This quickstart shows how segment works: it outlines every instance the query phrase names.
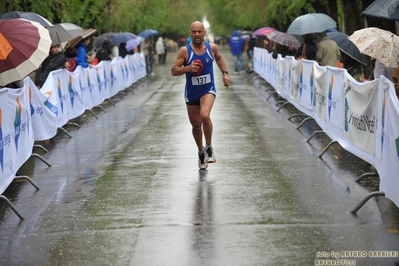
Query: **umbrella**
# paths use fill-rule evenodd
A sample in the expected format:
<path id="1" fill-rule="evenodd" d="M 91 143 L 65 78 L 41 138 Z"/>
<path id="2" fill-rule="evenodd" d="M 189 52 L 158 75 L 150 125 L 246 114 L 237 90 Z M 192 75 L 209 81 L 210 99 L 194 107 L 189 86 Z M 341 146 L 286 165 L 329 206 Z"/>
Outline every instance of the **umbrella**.
<path id="1" fill-rule="evenodd" d="M 126 42 L 126 50 L 129 51 L 130 51 L 139 46 L 141 42 L 141 39 L 139 38 L 135 38 L 137 39 L 132 39 Z"/>
<path id="2" fill-rule="evenodd" d="M 70 41 L 75 38 L 83 35 L 84 34 L 84 30 L 80 27 L 72 23 L 60 23 L 49 27 L 48 29 L 52 40 L 52 46 L 66 42 Z"/>
<path id="3" fill-rule="evenodd" d="M 51 39 L 48 30 L 36 22 L 23 19 L 7 19 L 3 20 L 0 20 L 0 32 L 2 36 L 0 39 L 0 46 L 2 46 L 5 39 L 7 45 L 11 46 L 12 50 L 8 54 L 5 59 L 0 60 L 0 86 L 5 86 L 10 83 L 23 79 L 32 72 L 36 70 L 40 66 L 44 59 L 48 56 L 51 45 Z"/>
<path id="4" fill-rule="evenodd" d="M 287 33 L 281 32 L 276 30 L 266 35 L 267 38 L 272 41 L 281 45 L 289 47 L 293 47 L 297 48 L 301 46 L 301 45 L 298 39 L 295 37 Z"/>
<path id="5" fill-rule="evenodd" d="M 116 33 L 114 37 L 111 40 L 111 44 L 114 45 L 121 43 L 125 43 L 130 40 L 133 39 L 137 38 L 138 37 L 134 34 L 129 32 L 119 32 L 121 33 Z"/>
<path id="6" fill-rule="evenodd" d="M 144 30 L 138 34 L 140 36 L 145 38 L 147 37 L 154 36 L 158 35 L 158 31 L 157 31 L 153 29 L 147 29 L 145 30 Z"/>
<path id="7" fill-rule="evenodd" d="M 34 21 L 39 23 L 44 27 L 54 26 L 53 25 L 49 20 L 48 20 L 42 16 L 36 13 L 31 12 L 17 11 L 14 11 L 6 13 L 0 15 L 0 20 L 5 19 L 22 18 L 27 20 Z"/>
<path id="8" fill-rule="evenodd" d="M 85 29 L 83 34 L 82 35 L 75 38 L 68 42 L 65 48 L 77 46 L 76 45 L 79 43 L 83 40 L 95 34 L 97 31 L 96 29 L 88 28 L 89 29 Z"/>
<path id="9" fill-rule="evenodd" d="M 388 67 L 392 68 L 396 68 L 399 64 L 399 36 L 395 35 L 388 31 L 373 27 L 369 27 L 371 28 L 366 28 L 356 31 L 350 36 L 347 38 L 351 41 L 357 46 L 360 52 L 378 60 L 382 63 Z"/>
<path id="10" fill-rule="evenodd" d="M 337 27 L 336 23 L 332 18 L 325 14 L 321 13 L 310 13 L 298 17 L 292 22 L 288 28 L 287 33 L 293 35 L 304 35 L 310 33 L 318 33 L 323 32 L 329 29 Z"/>
<path id="11" fill-rule="evenodd" d="M 390 20 L 399 21 L 399 0 L 376 0 L 365 9 L 362 13 L 362 15 L 367 15 L 373 17 L 386 19 Z"/>
<path id="12" fill-rule="evenodd" d="M 97 37 L 96 38 L 94 42 L 94 47 L 98 49 L 99 48 L 103 47 L 103 45 L 104 41 L 108 40 L 109 41 L 117 34 L 112 32 L 108 32 L 103 34 L 102 34 Z"/>
<path id="13" fill-rule="evenodd" d="M 346 34 L 341 32 L 328 32 L 327 34 L 328 38 L 336 42 L 340 50 L 344 53 L 358 62 L 364 65 L 367 65 L 367 61 L 365 56 L 362 54 L 360 52 L 356 45 L 347 38 L 350 37 Z"/>
<path id="14" fill-rule="evenodd" d="M 269 33 L 275 31 L 276 29 L 269 27 L 264 27 L 260 28 L 253 32 L 253 35 L 258 36 L 265 36 Z"/>

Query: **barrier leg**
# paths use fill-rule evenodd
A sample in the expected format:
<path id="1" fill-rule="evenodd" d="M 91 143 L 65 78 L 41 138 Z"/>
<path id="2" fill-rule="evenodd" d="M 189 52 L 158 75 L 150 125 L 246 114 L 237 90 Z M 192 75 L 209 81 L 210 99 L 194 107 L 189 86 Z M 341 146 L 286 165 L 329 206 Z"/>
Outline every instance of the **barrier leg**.
<path id="1" fill-rule="evenodd" d="M 33 148 L 39 148 L 45 152 L 48 153 L 50 152 L 44 147 L 41 145 L 35 144 L 34 143 Z"/>
<path id="2" fill-rule="evenodd" d="M 285 100 L 283 104 L 277 109 L 277 113 L 278 112 L 286 105 L 291 103 L 290 102 Z"/>
<path id="3" fill-rule="evenodd" d="M 39 154 L 33 153 L 32 152 L 31 156 L 34 157 L 38 158 L 42 161 L 47 165 L 50 167 L 52 167 L 52 165 L 46 160 L 41 156 Z"/>
<path id="4" fill-rule="evenodd" d="M 308 117 L 308 115 L 304 114 L 294 114 L 292 115 L 287 119 L 290 120 L 295 117 Z"/>
<path id="5" fill-rule="evenodd" d="M 73 137 L 69 134 L 69 132 L 68 131 L 61 127 L 57 128 L 57 129 L 62 131 L 71 138 Z"/>
<path id="6" fill-rule="evenodd" d="M 2 195 L 0 195 L 0 199 L 3 199 L 9 206 L 20 219 L 20 220 L 24 220 L 23 216 L 19 213 L 9 199 Z"/>
<path id="7" fill-rule="evenodd" d="M 93 112 L 95 111 L 90 110 L 92 109 L 88 109 L 86 110 L 90 112 L 98 119 L 100 118 Z"/>
<path id="8" fill-rule="evenodd" d="M 359 182 L 366 177 L 371 176 L 378 176 L 378 173 L 374 172 L 367 172 L 369 173 L 365 173 L 358 177 L 359 178 L 355 180 L 355 182 Z"/>
<path id="9" fill-rule="evenodd" d="M 258 88 L 260 88 L 265 85 L 269 83 L 265 81 L 260 83 L 259 82 Z"/>
<path id="10" fill-rule="evenodd" d="M 381 196 L 385 196 L 385 193 L 380 191 L 376 191 L 371 193 L 362 200 L 355 208 L 350 211 L 350 213 L 355 214 L 356 214 L 357 211 L 370 199 L 374 197 Z"/>
<path id="11" fill-rule="evenodd" d="M 310 137 L 305 141 L 308 142 L 317 134 L 321 133 L 325 133 L 325 132 L 321 130 L 319 131 L 314 131 Z"/>
<path id="12" fill-rule="evenodd" d="M 327 146 L 318 157 L 321 158 L 326 151 L 327 151 L 329 147 L 333 145 L 334 143 L 338 143 L 338 141 L 334 140 L 330 142 Z"/>
<path id="13" fill-rule="evenodd" d="M 271 93 L 266 99 L 267 100 L 272 96 L 278 93 L 275 91 Z"/>
<path id="14" fill-rule="evenodd" d="M 107 111 L 100 105 L 96 105 L 98 106 L 94 106 L 99 108 L 105 112 Z"/>
<path id="15" fill-rule="evenodd" d="M 115 107 L 116 106 L 114 102 L 110 99 L 106 99 L 109 103 Z"/>
<path id="16" fill-rule="evenodd" d="M 296 129 L 298 129 L 305 123 L 310 120 L 314 120 L 314 118 L 310 117 L 305 118 L 301 123 L 300 123 Z"/>
<path id="17" fill-rule="evenodd" d="M 75 126 L 79 128 L 82 127 L 80 125 L 74 122 L 69 122 L 65 125 L 71 125 Z"/>
<path id="18" fill-rule="evenodd" d="M 25 180 L 32 184 L 36 189 L 37 190 L 39 190 L 40 189 L 32 179 L 25 175 L 23 176 L 16 176 L 15 175 L 14 180 L 21 180 L 19 179 Z"/>

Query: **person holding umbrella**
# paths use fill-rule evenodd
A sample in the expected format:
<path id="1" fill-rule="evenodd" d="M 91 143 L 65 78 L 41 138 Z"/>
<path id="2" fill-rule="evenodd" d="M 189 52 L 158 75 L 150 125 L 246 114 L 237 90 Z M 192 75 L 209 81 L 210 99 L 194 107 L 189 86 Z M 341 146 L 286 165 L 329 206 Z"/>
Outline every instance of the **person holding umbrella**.
<path id="1" fill-rule="evenodd" d="M 91 63 L 90 65 L 87 61 L 88 58 L 87 53 L 87 47 L 90 43 L 91 41 L 91 37 L 87 37 L 77 44 L 76 48 L 78 52 L 77 56 L 76 57 L 76 63 L 78 66 L 82 66 L 84 68 L 91 67 Z"/>
<path id="2" fill-rule="evenodd" d="M 53 45 L 50 50 L 49 56 L 45 59 L 42 65 L 42 72 L 39 76 L 36 81 L 36 85 L 40 86 L 41 88 L 45 82 L 50 72 L 59 69 L 64 68 L 68 68 L 69 66 L 67 59 L 64 54 L 64 53 L 60 51 L 60 46 L 58 43 L 56 44 L 53 43 Z"/>
<path id="3" fill-rule="evenodd" d="M 333 41 L 328 38 L 327 33 L 323 32 L 321 33 L 317 33 L 316 42 L 315 40 L 316 46 L 316 52 L 315 61 L 319 63 L 322 66 L 331 66 L 336 67 L 337 63 L 340 59 L 341 55 L 341 53 L 337 44 Z"/>

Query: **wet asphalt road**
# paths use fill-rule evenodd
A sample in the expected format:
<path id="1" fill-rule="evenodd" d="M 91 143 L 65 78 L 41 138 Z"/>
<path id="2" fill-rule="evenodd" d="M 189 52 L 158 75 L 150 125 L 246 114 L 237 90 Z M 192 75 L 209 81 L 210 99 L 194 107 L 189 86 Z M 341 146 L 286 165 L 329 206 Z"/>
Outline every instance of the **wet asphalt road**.
<path id="1" fill-rule="evenodd" d="M 48 144 L 42 143 L 50 153 L 34 149 L 54 166 L 49 167 L 37 158 L 31 158 L 20 170 L 20 174 L 29 175 L 41 189 L 37 191 L 27 182 L 13 182 L 5 193 L 25 219 L 21 221 L 3 201 L 0 205 L 0 265 L 269 265 L 314 265 L 317 259 L 327 262 L 333 252 L 356 251 L 399 251 L 399 211 L 395 205 L 383 197 L 370 200 L 354 215 L 349 213 L 368 193 L 378 189 L 378 177 L 369 177 L 359 184 L 354 181 L 361 174 L 370 171 L 370 165 L 350 154 L 338 146 L 334 146 L 320 159 L 318 155 L 330 141 L 326 136 L 318 135 L 309 142 L 305 141 L 318 126 L 311 121 L 296 129 L 302 118 L 287 119 L 290 115 L 299 112 L 289 106 L 277 111 L 277 96 L 269 97 L 256 74 L 231 75 L 232 85 L 226 92 L 221 82 L 221 75 L 216 71 L 218 94 L 212 114 L 214 125 L 213 144 L 218 161 L 209 165 L 208 171 L 198 171 L 197 154 L 183 100 L 184 77 L 172 77 L 169 69 L 177 53 L 168 53 L 167 65 L 154 67 L 156 75 L 112 98 L 115 105 L 107 101 L 102 105 L 105 111 L 95 107 L 98 119 L 88 112 L 74 121 L 82 127 L 65 126 L 72 138 L 61 132 Z M 356 257 L 350 252 L 346 262 L 358 265 L 395 265 L 399 258 Z M 233 72 L 232 58 L 227 50 L 222 50 L 230 71 Z"/>

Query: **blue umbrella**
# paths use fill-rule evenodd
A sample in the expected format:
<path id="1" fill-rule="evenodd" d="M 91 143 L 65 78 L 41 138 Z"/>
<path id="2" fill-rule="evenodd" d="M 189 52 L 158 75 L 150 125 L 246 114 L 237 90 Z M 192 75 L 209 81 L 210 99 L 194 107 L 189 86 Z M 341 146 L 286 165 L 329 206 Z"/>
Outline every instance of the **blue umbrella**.
<path id="1" fill-rule="evenodd" d="M 7 19 L 20 18 L 28 20 L 33 21 L 40 23 L 43 27 L 49 27 L 54 25 L 48 20 L 42 16 L 38 14 L 31 12 L 17 11 L 13 11 L 11 12 L 5 13 L 0 15 L 0 19 Z"/>
<path id="2" fill-rule="evenodd" d="M 147 37 L 154 36 L 158 35 L 158 31 L 157 31 L 153 29 L 147 29 L 143 31 L 138 34 L 140 36 L 145 38 Z"/>
<path id="3" fill-rule="evenodd" d="M 138 37 L 134 34 L 129 32 L 119 32 L 121 33 L 116 33 L 114 37 L 110 41 L 112 45 L 115 45 L 121 43 L 125 43 L 130 40 L 133 39 L 137 38 Z"/>
<path id="4" fill-rule="evenodd" d="M 362 13 L 363 15 L 367 15 L 367 16 L 386 19 L 395 21 L 399 21 L 399 0 L 376 0 L 365 9 Z"/>

